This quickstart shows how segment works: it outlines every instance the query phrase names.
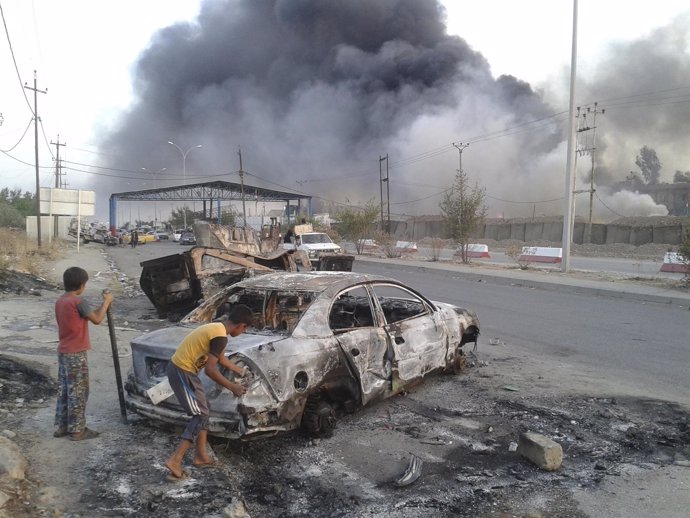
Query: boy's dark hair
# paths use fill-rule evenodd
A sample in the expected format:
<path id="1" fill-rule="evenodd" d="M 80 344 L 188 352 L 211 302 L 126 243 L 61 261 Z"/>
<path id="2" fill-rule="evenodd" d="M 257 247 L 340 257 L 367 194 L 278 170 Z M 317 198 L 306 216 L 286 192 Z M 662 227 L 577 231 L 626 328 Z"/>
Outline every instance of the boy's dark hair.
<path id="1" fill-rule="evenodd" d="M 253 323 L 253 315 L 251 310 L 248 306 L 241 304 L 237 304 L 232 306 L 227 314 L 227 320 L 228 320 L 235 324 L 245 324 L 250 327 Z"/>
<path id="2" fill-rule="evenodd" d="M 67 269 L 63 274 L 63 283 L 65 291 L 69 292 L 78 290 L 81 286 L 87 282 L 89 278 L 87 273 L 84 269 L 75 266 Z"/>

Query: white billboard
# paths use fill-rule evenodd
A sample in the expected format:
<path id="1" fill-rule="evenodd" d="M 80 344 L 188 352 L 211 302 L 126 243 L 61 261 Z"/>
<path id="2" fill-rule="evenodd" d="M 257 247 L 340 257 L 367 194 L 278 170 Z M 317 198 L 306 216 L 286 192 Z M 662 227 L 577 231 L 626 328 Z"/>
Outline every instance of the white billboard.
<path id="1" fill-rule="evenodd" d="M 49 188 L 40 188 L 40 210 L 42 215 L 88 216 L 93 216 L 95 213 L 95 191 L 84 190 Z"/>

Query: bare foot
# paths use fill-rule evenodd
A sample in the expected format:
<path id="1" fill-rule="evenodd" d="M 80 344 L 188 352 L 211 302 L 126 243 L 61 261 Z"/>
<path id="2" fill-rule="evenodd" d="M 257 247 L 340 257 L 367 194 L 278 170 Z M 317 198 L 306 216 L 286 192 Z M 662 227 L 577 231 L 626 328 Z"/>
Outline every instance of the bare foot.
<path id="1" fill-rule="evenodd" d="M 199 467 L 199 466 L 212 465 L 216 462 L 215 461 L 214 459 L 206 455 L 207 456 L 196 456 L 193 460 L 193 465 Z"/>
<path id="2" fill-rule="evenodd" d="M 171 473 L 174 477 L 179 478 L 183 477 L 183 472 L 181 462 L 176 462 L 172 457 L 165 462 L 165 466 Z"/>

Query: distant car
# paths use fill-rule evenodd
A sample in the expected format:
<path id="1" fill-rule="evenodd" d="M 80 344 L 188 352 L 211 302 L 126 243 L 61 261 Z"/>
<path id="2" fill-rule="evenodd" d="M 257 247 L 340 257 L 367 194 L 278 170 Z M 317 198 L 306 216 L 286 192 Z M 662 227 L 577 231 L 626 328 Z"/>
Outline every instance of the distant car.
<path id="1" fill-rule="evenodd" d="M 253 311 L 253 326 L 243 335 L 230 339 L 226 354 L 236 364 L 248 368 L 249 374 L 240 380 L 247 388 L 247 393 L 239 398 L 222 389 L 201 371 L 200 378 L 206 389 L 211 409 L 209 434 L 230 438 L 266 436 L 301 427 L 312 435 L 328 435 L 335 425 L 337 416 L 399 393 L 418 383 L 430 373 L 442 371 L 458 372 L 463 362 L 463 344 L 477 342 L 480 324 L 475 312 L 451 304 L 431 301 L 403 283 L 386 277 L 348 272 L 314 272 L 292 273 L 281 272 L 258 276 L 227 287 L 210 297 L 176 325 L 139 336 L 131 341 L 132 367 L 126 384 L 128 408 L 155 421 L 183 424 L 188 418 L 174 395 L 155 406 L 147 396 L 147 390 L 164 381 L 167 365 L 177 346 L 191 329 L 227 311 L 228 304 L 245 304 Z M 222 374 L 232 380 L 232 374 L 222 369 Z"/>
<path id="2" fill-rule="evenodd" d="M 158 240 L 169 240 L 170 236 L 170 235 L 167 230 L 161 229 L 160 229 L 155 231 L 156 234 L 158 238 Z"/>
<path id="3" fill-rule="evenodd" d="M 179 229 L 175 229 L 172 234 L 172 240 L 175 242 L 179 242 L 181 236 L 184 231 L 185 230 Z"/>
<path id="4" fill-rule="evenodd" d="M 184 245 L 195 245 L 196 243 L 196 238 L 193 232 L 183 232 L 179 240 L 179 244 Z"/>
<path id="5" fill-rule="evenodd" d="M 158 241 L 157 237 L 154 231 L 150 231 L 146 233 L 139 233 L 138 236 L 138 243 L 141 244 L 149 243 Z"/>

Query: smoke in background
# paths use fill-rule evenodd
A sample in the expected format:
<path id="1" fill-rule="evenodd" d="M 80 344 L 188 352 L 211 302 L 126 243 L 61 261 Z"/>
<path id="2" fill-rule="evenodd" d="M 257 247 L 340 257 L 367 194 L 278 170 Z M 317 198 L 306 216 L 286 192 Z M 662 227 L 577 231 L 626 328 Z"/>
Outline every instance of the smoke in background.
<path id="1" fill-rule="evenodd" d="M 562 213 L 566 151 L 565 125 L 567 105 L 548 106 L 529 84 L 508 75 L 493 79 L 488 62 L 462 39 L 445 33 L 443 8 L 435 1 L 407 0 L 350 0 L 346 2 L 324 2 L 317 0 L 207 0 L 195 24 L 178 24 L 160 31 L 137 63 L 134 82 L 138 99 L 113 132 L 102 139 L 109 156 L 118 156 L 109 166 L 137 171 L 144 166 L 152 171 L 167 167 L 166 178 L 182 184 L 182 154 L 166 142 L 173 141 L 185 150 L 202 143 L 203 148 L 191 151 L 186 161 L 187 181 L 238 180 L 238 147 L 242 152 L 246 183 L 277 189 L 289 188 L 317 196 L 327 207 L 333 202 L 360 204 L 379 200 L 379 156 L 389 154 L 391 213 L 395 215 L 438 214 L 439 193 L 451 185 L 461 157 L 450 142 L 472 142 L 462 155 L 462 168 L 487 191 L 490 217 Z M 599 133 L 598 168 L 606 173 L 607 184 L 625 179 L 642 144 L 655 148 L 666 165 L 665 148 L 656 148 L 656 136 L 633 138 L 641 128 L 649 129 L 649 116 L 637 119 L 609 107 Z M 586 86 L 587 95 L 625 96 L 621 82 L 605 62 L 595 82 Z M 632 61 L 625 65 L 621 55 L 632 49 L 616 48 L 617 70 L 623 74 L 639 65 Z M 686 62 L 674 78 L 658 84 L 689 84 Z M 654 118 L 670 134 L 671 117 Z M 628 91 L 641 91 L 632 81 Z M 114 192 L 125 190 L 121 185 L 112 185 Z M 636 205 L 626 198 L 626 210 Z M 674 157 L 686 150 L 678 145 Z M 613 91 L 605 83 L 617 84 Z"/>

